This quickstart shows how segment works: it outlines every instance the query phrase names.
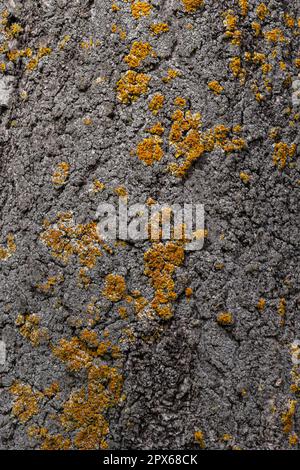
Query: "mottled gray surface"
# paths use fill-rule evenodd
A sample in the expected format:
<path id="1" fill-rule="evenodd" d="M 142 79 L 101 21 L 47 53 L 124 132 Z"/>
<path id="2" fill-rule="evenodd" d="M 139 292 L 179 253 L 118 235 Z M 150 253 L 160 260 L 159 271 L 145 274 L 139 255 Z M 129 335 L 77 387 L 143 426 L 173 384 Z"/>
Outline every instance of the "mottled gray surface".
<path id="1" fill-rule="evenodd" d="M 243 36 L 241 46 L 232 46 L 224 36 L 223 12 L 231 8 L 239 15 L 238 1 L 205 1 L 205 5 L 194 14 L 185 13 L 180 0 L 153 0 L 152 14 L 138 21 L 132 18 L 129 2 L 116 1 L 122 10 L 113 14 L 110 0 L 3 1 L 11 13 L 10 21 L 20 23 L 24 30 L 15 41 L 18 48 L 30 47 L 35 51 L 41 43 L 54 49 L 31 74 L 25 70 L 27 58 L 9 64 L 0 79 L 1 125 L 0 129 L 1 245 L 5 247 L 8 233 L 15 234 L 16 252 L 0 264 L 0 336 L 7 346 L 7 362 L 0 366 L 0 449 L 30 449 L 39 447 L 39 442 L 28 437 L 27 430 L 32 424 L 47 427 L 52 434 L 62 431 L 50 416 L 60 413 L 71 392 L 86 382 L 85 372 L 72 373 L 51 352 L 47 343 L 34 348 L 14 324 L 18 314 L 35 313 L 41 317 L 41 326 L 48 328 L 52 344 L 81 333 L 75 318 L 85 318 L 85 307 L 96 296 L 101 318 L 94 328 L 99 334 L 108 327 L 113 342 L 120 342 L 124 328 L 132 328 L 136 340 L 121 343 L 124 358 L 120 361 L 126 399 L 107 413 L 110 429 L 108 444 L 112 449 L 198 449 L 194 439 L 195 430 L 203 432 L 207 448 L 278 449 L 290 448 L 288 434 L 283 432 L 281 418 L 295 395 L 290 390 L 292 365 L 289 345 L 300 337 L 299 254 L 299 123 L 289 124 L 299 110 L 299 99 L 295 96 L 299 71 L 293 63 L 299 52 L 299 36 L 285 25 L 281 15 L 288 11 L 295 19 L 300 17 L 300 2 L 266 1 L 271 13 L 262 25 L 265 30 L 281 28 L 289 43 L 279 43 L 277 59 L 269 76 L 274 90 L 261 102 L 256 101 L 251 86 L 256 82 L 264 84 L 259 64 L 244 64 L 247 70 L 246 84 L 241 85 L 228 68 L 230 58 L 255 50 L 268 55 L 275 47 L 252 34 L 251 22 L 256 21 L 255 8 L 260 2 L 250 1 L 249 15 L 238 24 Z M 92 283 L 86 290 L 78 286 L 77 275 L 80 265 L 76 256 L 67 265 L 54 258 L 40 239 L 44 218 L 53 219 L 58 212 L 73 211 L 75 223 L 86 223 L 94 219 L 99 201 L 118 201 L 114 189 L 122 184 L 127 188 L 130 202 L 145 202 L 149 196 L 161 202 L 203 202 L 205 206 L 208 235 L 203 250 L 186 255 L 184 265 L 177 269 L 175 289 L 178 295 L 172 320 L 139 318 L 130 306 L 128 319 L 122 320 L 116 311 L 118 307 L 101 296 L 105 276 L 113 272 L 125 276 L 128 292 L 137 289 L 149 300 L 154 293 L 144 273 L 143 255 L 151 243 L 132 243 L 102 257 L 90 272 Z M 245 149 L 228 155 L 218 148 L 199 159 L 183 180 L 172 176 L 167 168 L 175 155 L 167 143 L 175 96 L 187 98 L 189 110 L 201 113 L 205 130 L 219 124 L 243 126 L 241 134 L 247 144 Z M 148 58 L 138 70 L 152 75 L 148 93 L 129 106 L 118 102 L 115 84 L 129 67 L 123 60 L 133 40 L 149 41 L 158 56 Z M 58 381 L 62 391 L 56 399 L 43 401 L 40 412 L 23 425 L 12 413 L 13 397 L 9 390 L 16 379 L 38 391 Z M 166 126 L 164 158 L 148 168 L 129 152 L 147 135 L 145 130 L 159 120 Z M 267 135 L 274 126 L 279 128 L 280 141 L 298 145 L 297 154 L 282 171 L 273 164 L 274 141 Z M 56 166 L 63 161 L 70 163 L 70 173 L 67 183 L 57 190 L 50 179 Z M 149 100 L 156 91 L 166 96 L 165 106 L 155 119 L 148 109 Z M 59 273 L 65 281 L 46 294 L 37 289 L 36 285 Z M 159 21 L 169 22 L 170 31 L 157 37 L 150 36 L 149 25 Z M 225 310 L 234 315 L 234 326 L 224 327 L 216 322 L 217 315 Z M 212 80 L 219 80 L 225 91 L 217 97 L 206 86 Z M 161 80 L 169 68 L 179 70 L 182 75 L 166 84 Z M 286 300 L 286 323 L 281 326 L 278 306 L 281 298 Z M 90 188 L 95 178 L 107 185 L 102 193 L 92 194 Z M 91 38 L 100 40 L 100 46 L 82 50 L 80 43 Z M 128 35 L 123 41 L 110 28 L 117 23 Z M 72 36 L 64 49 L 58 51 L 57 46 L 66 34 Z M 259 313 L 256 304 L 260 298 L 266 299 L 266 309 Z M 299 413 L 296 409 L 292 431 L 299 432 Z M 251 178 L 247 185 L 240 179 L 240 172 L 247 172 Z M 183 291 L 192 286 L 193 297 L 188 302 Z M 221 440 L 226 432 L 234 437 L 227 444 Z M 277 67 L 280 59 L 287 64 L 286 72 Z M 92 118 L 92 126 L 82 124 L 85 117 Z M 222 270 L 215 268 L 218 263 L 225 264 Z"/>

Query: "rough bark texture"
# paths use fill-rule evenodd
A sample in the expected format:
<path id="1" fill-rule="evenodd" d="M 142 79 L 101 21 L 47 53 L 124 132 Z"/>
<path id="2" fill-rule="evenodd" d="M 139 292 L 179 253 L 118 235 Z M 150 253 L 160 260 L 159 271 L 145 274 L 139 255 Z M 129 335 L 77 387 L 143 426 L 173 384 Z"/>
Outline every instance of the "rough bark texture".
<path id="1" fill-rule="evenodd" d="M 277 449 L 296 448 L 299 429 L 297 343 L 299 336 L 299 183 L 299 35 L 300 1 L 265 1 L 266 11 L 259 1 L 201 1 L 159 0 L 135 1 L 87 0 L 1 0 L 2 15 L 0 60 L 1 150 L 0 289 L 0 338 L 6 347 L 6 360 L 0 364 L 0 449 L 76 448 L 147 449 L 231 449 Z M 155 250 L 166 251 L 166 243 L 158 246 L 149 241 L 111 244 L 110 249 L 99 243 L 95 229 L 97 207 L 102 201 L 117 203 L 118 193 L 125 194 L 125 187 L 130 204 L 153 199 L 159 202 L 182 204 L 186 201 L 205 204 L 207 231 L 203 250 L 185 253 L 184 260 L 165 256 L 178 298 L 168 301 L 171 314 L 165 316 L 153 307 L 155 277 L 161 275 L 166 265 L 147 275 L 145 253 L 156 263 L 160 258 Z M 165 155 L 147 166 L 142 151 L 136 153 L 139 143 L 152 137 Z M 183 154 L 176 159 L 176 147 L 192 133 L 187 112 L 200 113 L 202 122 L 190 147 L 185 140 Z M 194 149 L 197 155 L 183 176 L 174 175 L 174 163 L 188 162 Z M 158 93 L 166 98 L 155 116 L 148 105 Z M 122 85 L 125 77 L 138 80 L 132 96 Z M 158 121 L 165 128 L 162 136 L 146 133 Z M 210 135 L 214 144 L 196 147 Z M 180 136 L 170 134 L 175 122 Z"/>

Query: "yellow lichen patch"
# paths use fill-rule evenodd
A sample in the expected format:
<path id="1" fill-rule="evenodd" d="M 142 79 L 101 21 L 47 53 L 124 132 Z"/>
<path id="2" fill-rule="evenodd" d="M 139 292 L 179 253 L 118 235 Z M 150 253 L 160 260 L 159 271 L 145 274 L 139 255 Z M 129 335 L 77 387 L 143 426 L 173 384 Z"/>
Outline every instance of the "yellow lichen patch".
<path id="1" fill-rule="evenodd" d="M 52 176 L 52 183 L 56 186 L 61 186 L 65 184 L 69 176 L 70 169 L 70 165 L 66 162 L 62 162 L 57 165 L 57 166 Z"/>
<path id="2" fill-rule="evenodd" d="M 243 149 L 245 146 L 245 140 L 235 137 L 230 140 L 229 136 L 232 130 L 222 125 L 217 126 L 213 129 L 202 133 L 200 129 L 201 123 L 201 116 L 199 113 L 193 114 L 189 111 L 185 113 L 179 109 L 172 115 L 173 123 L 169 136 L 170 144 L 174 146 L 176 150 L 176 158 L 184 156 L 185 160 L 180 165 L 173 163 L 169 166 L 170 171 L 176 176 L 180 177 L 184 177 L 194 162 L 200 158 L 206 152 L 212 152 L 216 147 L 220 147 L 224 152 L 229 153 Z"/>
<path id="3" fill-rule="evenodd" d="M 61 275 L 57 275 L 59 276 L 52 276 L 48 278 L 45 282 L 36 286 L 37 289 L 44 293 L 47 293 L 52 290 L 58 284 L 64 281 L 64 277 Z"/>
<path id="4" fill-rule="evenodd" d="M 200 447 L 202 449 L 204 449 L 206 446 L 204 437 L 204 433 L 203 432 L 199 430 L 194 433 L 194 437 L 195 441 Z"/>
<path id="5" fill-rule="evenodd" d="M 292 29 L 294 28 L 296 24 L 296 20 L 292 16 L 287 13 L 285 13 L 284 16 L 284 21 L 287 27 L 290 27 L 288 28 Z"/>
<path id="6" fill-rule="evenodd" d="M 82 369 L 86 369 L 87 367 L 91 366 L 93 357 L 90 353 L 88 349 L 79 338 L 73 337 L 71 340 L 61 339 L 58 346 L 52 347 L 53 354 L 63 362 L 65 362 L 70 370 L 77 371 Z"/>
<path id="7" fill-rule="evenodd" d="M 58 214 L 56 221 L 52 225 L 48 222 L 46 223 L 45 230 L 40 237 L 42 241 L 51 251 L 52 256 L 61 260 L 66 264 L 73 255 L 78 256 L 80 264 L 90 269 L 95 266 L 98 258 L 103 254 L 100 247 L 111 254 L 111 249 L 104 243 L 97 231 L 97 223 L 93 221 L 86 224 L 75 224 L 73 217 L 71 213 Z"/>
<path id="8" fill-rule="evenodd" d="M 136 71 L 129 70 L 120 79 L 117 84 L 117 97 L 122 103 L 129 104 L 132 102 L 137 100 L 141 95 L 147 93 L 148 89 L 149 82 L 151 77 L 145 74 L 134 72 Z"/>
<path id="9" fill-rule="evenodd" d="M 298 436 L 294 431 L 289 437 L 289 442 L 290 446 L 296 446 L 298 444 L 299 440 Z"/>
<path id="10" fill-rule="evenodd" d="M 240 178 L 244 184 L 245 184 L 249 183 L 250 179 L 250 177 L 247 173 L 243 172 L 240 172 Z"/>
<path id="11" fill-rule="evenodd" d="M 45 396 L 48 398 L 52 398 L 56 396 L 59 392 L 60 391 L 60 387 L 58 383 L 56 382 L 55 382 L 50 385 L 50 386 L 45 388 L 43 392 L 44 396 Z"/>
<path id="12" fill-rule="evenodd" d="M 169 25 L 166 23 L 154 23 L 156 24 L 152 24 L 150 27 L 151 30 L 154 35 L 159 35 L 163 33 L 165 33 L 169 31 Z"/>
<path id="13" fill-rule="evenodd" d="M 134 68 L 139 67 L 144 60 L 151 54 L 152 50 L 152 46 L 148 43 L 141 42 L 137 41 L 136 41 L 132 44 L 130 52 L 126 57 L 125 55 L 124 61 L 128 64 L 130 68 Z"/>
<path id="14" fill-rule="evenodd" d="M 165 129 L 161 123 L 162 122 L 159 122 L 155 124 L 147 131 L 151 134 L 161 136 L 163 135 Z"/>
<path id="15" fill-rule="evenodd" d="M 284 325 L 285 321 L 286 313 L 286 302 L 285 298 L 281 298 L 279 301 L 278 308 L 278 315 L 280 316 L 281 320 L 281 325 Z"/>
<path id="16" fill-rule="evenodd" d="M 241 14 L 244 16 L 246 16 L 248 12 L 249 5 L 248 4 L 248 0 L 239 0 L 239 5 L 241 10 Z"/>
<path id="17" fill-rule="evenodd" d="M 13 405 L 12 412 L 14 416 L 16 416 L 21 423 L 25 423 L 35 415 L 39 413 L 39 407 L 38 402 L 44 396 L 39 392 L 34 392 L 30 385 L 26 385 L 19 382 L 15 382 L 10 388 L 10 392 L 16 397 Z"/>
<path id="18" fill-rule="evenodd" d="M 264 311 L 266 304 L 266 300 L 262 298 L 261 297 L 258 301 L 257 306 L 257 308 L 259 311 L 260 312 Z"/>
<path id="19" fill-rule="evenodd" d="M 88 273 L 88 268 L 84 267 L 79 269 L 78 278 L 78 283 L 79 287 L 86 288 L 88 288 L 90 285 L 92 281 L 92 280 Z"/>
<path id="20" fill-rule="evenodd" d="M 92 119 L 91 118 L 87 116 L 88 117 L 84 117 L 82 121 L 83 121 L 83 124 L 87 126 L 91 126 L 93 123 Z"/>
<path id="21" fill-rule="evenodd" d="M 110 274 L 106 276 L 105 281 L 105 287 L 102 293 L 107 299 L 113 302 L 117 302 L 121 300 L 125 296 L 126 290 L 126 284 L 125 280 L 122 276 L 114 274 Z"/>
<path id="22" fill-rule="evenodd" d="M 282 414 L 281 416 L 281 420 L 283 427 L 283 432 L 287 434 L 291 432 L 292 431 L 293 423 L 294 416 L 296 412 L 297 400 L 290 400 L 289 402 L 287 411 Z"/>
<path id="23" fill-rule="evenodd" d="M 51 54 L 52 50 L 50 47 L 41 46 L 38 51 L 36 55 L 27 63 L 26 68 L 27 70 L 32 71 L 36 69 L 39 63 L 42 58 Z"/>
<path id="24" fill-rule="evenodd" d="M 149 108 L 151 112 L 155 115 L 159 114 L 158 113 L 163 107 L 165 100 L 165 98 L 163 94 L 157 93 L 158 94 L 154 95 L 149 104 Z"/>
<path id="25" fill-rule="evenodd" d="M 161 148 L 162 143 L 162 139 L 156 135 L 143 139 L 138 145 L 136 151 L 137 157 L 147 165 L 152 165 L 156 161 L 160 161 L 164 154 L 162 147 Z"/>
<path id="26" fill-rule="evenodd" d="M 191 298 L 193 294 L 193 289 L 190 287 L 189 287 L 185 289 L 185 294 L 187 298 Z"/>
<path id="27" fill-rule="evenodd" d="M 47 328 L 39 328 L 40 322 L 40 318 L 37 314 L 32 314 L 26 313 L 28 314 L 19 314 L 15 322 L 16 325 L 19 329 L 21 335 L 25 338 L 29 340 L 33 346 L 38 346 L 43 342 L 48 341 L 49 337 Z"/>
<path id="28" fill-rule="evenodd" d="M 117 405 L 121 399 L 123 381 L 122 377 L 116 368 L 103 365 L 101 366 L 92 366 L 88 372 L 88 381 L 87 390 L 83 388 L 72 393 L 69 399 L 65 404 L 61 418 L 61 423 L 67 431 L 75 432 L 74 444 L 76 448 L 82 450 L 103 449 L 107 448 L 106 438 L 109 433 L 109 425 L 107 420 L 104 415 L 104 412 Z"/>
<path id="29" fill-rule="evenodd" d="M 7 239 L 7 247 L 5 248 L 2 246 L 0 246 L 0 261 L 5 261 L 11 257 L 16 251 L 16 247 L 14 235 L 12 234 L 8 234 Z"/>
<path id="30" fill-rule="evenodd" d="M 117 195 L 122 198 L 126 198 L 128 197 L 128 193 L 127 189 L 123 186 L 118 186 L 120 187 L 115 188 L 115 190 L 114 190 Z"/>
<path id="31" fill-rule="evenodd" d="M 258 18 L 262 21 L 264 21 L 266 17 L 269 13 L 269 11 L 265 3 L 260 3 L 256 9 L 256 14 Z"/>
<path id="32" fill-rule="evenodd" d="M 193 13 L 197 11 L 204 3 L 204 0 L 181 0 L 182 2 L 186 12 Z"/>
<path id="33" fill-rule="evenodd" d="M 281 170 L 283 170 L 286 166 L 288 159 L 292 159 L 295 156 L 296 152 L 296 144 L 289 145 L 283 142 L 280 142 L 275 144 L 273 158 L 273 163 Z"/>
<path id="34" fill-rule="evenodd" d="M 180 75 L 180 71 L 179 73 L 177 70 L 169 68 L 167 72 L 167 75 L 164 77 L 162 79 L 163 82 L 167 83 L 176 78 Z"/>
<path id="35" fill-rule="evenodd" d="M 125 307 L 119 307 L 118 312 L 121 318 L 125 320 L 128 318 L 127 308 Z"/>
<path id="36" fill-rule="evenodd" d="M 144 16 L 149 16 L 149 13 L 150 15 L 152 9 L 152 5 L 147 2 L 143 1 L 137 1 L 133 0 L 131 7 L 132 16 L 137 20 Z"/>
<path id="37" fill-rule="evenodd" d="M 252 22 L 251 25 L 253 31 L 255 36 L 258 37 L 261 33 L 261 25 L 257 22 Z"/>
<path id="38" fill-rule="evenodd" d="M 218 324 L 222 326 L 226 326 L 231 325 L 234 323 L 233 315 L 229 312 L 223 312 L 219 314 L 218 313 L 217 320 Z"/>
<path id="39" fill-rule="evenodd" d="M 176 97 L 174 101 L 174 105 L 179 108 L 185 108 L 187 106 L 187 102 L 186 99 L 180 96 Z"/>
<path id="40" fill-rule="evenodd" d="M 155 291 L 154 299 L 152 301 L 150 305 L 152 308 L 162 319 L 167 320 L 173 316 L 172 303 L 177 297 L 175 290 L 175 284 L 173 278 L 176 268 L 183 264 L 184 258 L 184 249 L 181 244 L 173 242 L 169 242 L 165 244 L 159 243 L 153 244 L 152 248 L 147 251 L 144 256 L 145 268 L 144 274 L 151 279 L 151 284 Z"/>
<path id="41" fill-rule="evenodd" d="M 65 35 L 60 43 L 58 44 L 58 48 L 61 50 L 63 50 L 68 43 L 71 39 L 71 36 L 69 35 Z"/>
<path id="42" fill-rule="evenodd" d="M 69 438 L 65 438 L 61 434 L 51 435 L 47 428 L 40 428 L 36 426 L 31 426 L 28 430 L 28 435 L 33 438 L 42 441 L 42 446 L 41 444 L 40 450 L 69 450 L 71 447 L 71 441 Z"/>
<path id="43" fill-rule="evenodd" d="M 268 31 L 264 32 L 264 36 L 267 41 L 271 43 L 285 42 L 284 41 L 285 39 L 282 30 L 278 28 L 275 28 L 275 29 Z"/>
<path id="44" fill-rule="evenodd" d="M 231 44 L 240 46 L 241 42 L 242 33 L 241 32 L 237 27 L 239 20 L 238 16 L 234 15 L 233 11 L 231 10 L 230 10 L 224 13 L 225 17 L 223 21 L 223 23 L 226 29 L 225 34 L 226 38 L 231 40 Z"/>
<path id="45" fill-rule="evenodd" d="M 113 24 L 111 28 L 112 33 L 119 33 L 120 38 L 123 40 L 125 40 L 127 36 L 127 34 L 125 30 L 124 30 L 116 24 Z"/>
<path id="46" fill-rule="evenodd" d="M 102 192 L 105 188 L 105 184 L 96 179 L 96 180 L 93 181 L 92 191 L 95 193 L 97 193 Z"/>
<path id="47" fill-rule="evenodd" d="M 234 57 L 230 60 L 229 65 L 229 66 L 234 76 L 235 77 L 240 79 L 241 83 L 244 83 L 245 79 L 246 72 L 244 68 L 242 66 L 242 62 L 240 57 Z"/>
<path id="48" fill-rule="evenodd" d="M 215 93 L 217 95 L 221 94 L 224 89 L 220 84 L 218 81 L 210 81 L 208 84 L 209 89 Z"/>
<path id="49" fill-rule="evenodd" d="M 225 433 L 227 434 L 224 434 L 222 437 L 223 442 L 228 442 L 233 439 L 233 436 L 229 434 Z"/>

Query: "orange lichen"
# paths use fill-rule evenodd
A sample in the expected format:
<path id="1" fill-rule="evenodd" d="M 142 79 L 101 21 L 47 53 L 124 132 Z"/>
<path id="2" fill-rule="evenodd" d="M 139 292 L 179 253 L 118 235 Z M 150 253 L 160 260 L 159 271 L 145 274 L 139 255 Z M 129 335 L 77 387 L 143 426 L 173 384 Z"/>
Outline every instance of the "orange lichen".
<path id="1" fill-rule="evenodd" d="M 65 184 L 69 176 L 70 169 L 70 165 L 66 162 L 62 162 L 57 165 L 57 166 L 52 176 L 52 183 L 56 186 L 61 186 Z"/>
<path id="2" fill-rule="evenodd" d="M 127 189 L 123 186 L 118 186 L 120 187 L 115 188 L 115 190 L 114 190 L 117 195 L 122 198 L 126 198 L 128 197 L 128 193 Z"/>
<path id="3" fill-rule="evenodd" d="M 163 82 L 167 83 L 176 78 L 180 75 L 180 71 L 179 73 L 177 70 L 169 68 L 167 72 L 167 75 L 164 77 L 162 79 Z"/>
<path id="4" fill-rule="evenodd" d="M 46 224 L 46 230 L 42 233 L 40 238 L 51 251 L 52 256 L 61 260 L 66 264 L 73 255 L 78 256 L 80 264 L 90 269 L 95 266 L 98 258 L 103 255 L 101 248 L 110 253 L 112 252 L 103 241 L 98 233 L 97 227 L 97 223 L 93 221 L 86 224 L 75 224 L 73 217 L 71 213 L 58 214 L 56 221 L 52 225 L 49 223 Z"/>
<path id="5" fill-rule="evenodd" d="M 87 391 L 83 388 L 72 393 L 69 399 L 64 406 L 61 422 L 65 429 L 75 433 L 74 443 L 77 448 L 81 450 L 98 449 L 107 449 L 106 438 L 109 432 L 109 425 L 107 420 L 104 416 L 104 412 L 119 402 L 121 398 L 123 380 L 116 368 L 103 365 L 101 366 L 92 366 L 88 372 L 88 380 Z"/>
<path id="6" fill-rule="evenodd" d="M 28 430 L 28 435 L 33 438 L 42 441 L 41 450 L 69 450 L 71 447 L 71 441 L 69 438 L 65 438 L 61 434 L 51 435 L 46 427 L 40 428 L 36 426 L 31 426 Z"/>
<path id="7" fill-rule="evenodd" d="M 292 29 L 294 28 L 296 24 L 296 20 L 292 16 L 287 13 L 285 13 L 284 16 L 284 21 L 287 27 L 290 27 L 288 28 Z"/>
<path id="8" fill-rule="evenodd" d="M 158 94 L 154 95 L 149 104 L 149 108 L 151 112 L 155 115 L 157 115 L 160 109 L 162 109 L 165 101 L 165 98 L 163 94 L 157 93 Z"/>
<path id="9" fill-rule="evenodd" d="M 249 183 L 250 179 L 250 177 L 247 173 L 243 172 L 240 172 L 240 178 L 244 184 L 245 184 Z"/>
<path id="10" fill-rule="evenodd" d="M 151 279 L 151 283 L 155 291 L 154 298 L 150 304 L 150 305 L 161 319 L 168 320 L 173 316 L 172 303 L 178 297 L 174 289 L 175 285 L 173 278 L 176 268 L 183 264 L 184 258 L 184 249 L 181 244 L 173 242 L 169 242 L 165 244 L 159 243 L 153 244 L 152 248 L 147 251 L 144 256 L 145 268 L 144 274 Z"/>
<path id="11" fill-rule="evenodd" d="M 162 147 L 161 148 L 162 143 L 162 139 L 156 135 L 143 139 L 138 145 L 136 151 L 137 157 L 147 165 L 152 165 L 156 161 L 160 161 L 164 154 Z"/>
<path id="12" fill-rule="evenodd" d="M 45 396 L 48 398 L 52 398 L 56 396 L 59 392 L 60 391 L 60 387 L 58 383 L 56 382 L 55 382 L 50 385 L 50 386 L 45 388 L 43 392 L 44 396 Z"/>
<path id="13" fill-rule="evenodd" d="M 147 131 L 151 134 L 161 136 L 163 135 L 165 129 L 161 123 L 162 122 L 159 122 L 155 124 Z"/>
<path id="14" fill-rule="evenodd" d="M 287 411 L 282 414 L 281 416 L 281 420 L 283 427 L 283 432 L 287 434 L 291 432 L 292 430 L 293 424 L 293 420 L 296 412 L 297 400 L 290 400 L 289 402 Z"/>
<path id="15" fill-rule="evenodd" d="M 19 382 L 15 382 L 10 388 L 10 392 L 16 397 L 13 406 L 12 411 L 14 415 L 18 418 L 21 423 L 25 423 L 31 419 L 35 415 L 39 413 L 39 407 L 38 402 L 42 399 L 43 395 L 39 392 L 34 392 L 30 385 L 26 385 Z"/>
<path id="16" fill-rule="evenodd" d="M 143 94 L 147 93 L 149 84 L 151 77 L 145 74 L 134 72 L 136 71 L 129 70 L 120 79 L 117 84 L 117 96 L 120 101 L 125 104 L 129 104 L 134 101 L 135 101 Z"/>
<path id="17" fill-rule="evenodd" d="M 281 325 L 284 325 L 285 321 L 286 313 L 286 302 L 285 298 L 281 298 L 279 301 L 278 308 L 278 315 L 280 316 L 281 320 Z"/>
<path id="18" fill-rule="evenodd" d="M 141 42 L 137 41 L 136 41 L 132 44 L 130 52 L 126 57 L 125 55 L 124 61 L 128 64 L 130 68 L 134 68 L 139 67 L 144 60 L 151 54 L 152 50 L 152 46 L 148 43 Z"/>
<path id="19" fill-rule="evenodd" d="M 16 251 L 16 247 L 14 235 L 10 233 L 7 237 L 7 247 L 5 248 L 1 246 L 0 247 L 0 261 L 5 261 L 11 257 Z"/>
<path id="20" fill-rule="evenodd" d="M 149 13 L 150 15 L 152 9 L 152 5 L 147 2 L 141 1 L 137 1 L 133 0 L 133 4 L 132 2 L 131 7 L 132 16 L 137 20 L 144 16 L 149 16 Z"/>
<path id="21" fill-rule="evenodd" d="M 228 442 L 233 439 L 233 436 L 229 434 L 225 433 L 227 434 L 224 434 L 222 437 L 223 442 Z"/>
<path id="22" fill-rule="evenodd" d="M 190 287 L 189 287 L 185 289 L 185 294 L 187 298 L 191 298 L 193 294 L 193 289 Z"/>
<path id="23" fill-rule="evenodd" d="M 280 142 L 275 144 L 273 158 L 273 163 L 281 170 L 283 170 L 286 166 L 288 158 L 291 159 L 295 156 L 296 152 L 296 144 L 289 145 L 283 142 Z"/>
<path id="24" fill-rule="evenodd" d="M 261 297 L 258 301 L 257 306 L 257 310 L 258 308 L 259 312 L 262 312 L 265 308 L 266 304 L 266 300 L 262 298 Z"/>
<path id="25" fill-rule="evenodd" d="M 241 14 L 244 16 L 246 16 L 247 15 L 249 6 L 248 5 L 248 0 L 239 0 L 239 5 L 241 10 Z"/>
<path id="26" fill-rule="evenodd" d="M 199 113 L 193 114 L 189 111 L 185 113 L 179 109 L 172 115 L 173 123 L 170 133 L 170 144 L 174 146 L 176 150 L 176 158 L 184 156 L 185 160 L 180 165 L 173 163 L 169 166 L 170 171 L 176 176 L 180 177 L 184 177 L 192 165 L 197 160 L 206 152 L 212 152 L 217 147 L 221 147 L 227 154 L 244 148 L 245 144 L 244 140 L 240 138 L 234 138 L 230 139 L 229 136 L 232 130 L 222 125 L 217 126 L 213 129 L 205 132 L 201 132 L 201 116 Z"/>
<path id="27" fill-rule="evenodd" d="M 62 40 L 58 45 L 58 48 L 61 50 L 63 50 L 67 44 L 71 39 L 71 36 L 69 35 L 65 35 Z"/>
<path id="28" fill-rule="evenodd" d="M 107 299 L 113 302 L 117 302 L 121 300 L 125 296 L 126 290 L 126 284 L 125 280 L 122 276 L 114 274 L 110 274 L 106 276 L 105 281 L 105 287 L 102 293 Z"/>
<path id="29" fill-rule="evenodd" d="M 19 314 L 15 322 L 16 325 L 19 329 L 21 335 L 25 338 L 29 340 L 33 346 L 38 346 L 43 342 L 48 341 L 49 335 L 48 337 L 48 332 L 47 328 L 40 328 L 39 326 L 41 321 L 39 315 L 33 314 L 25 313 L 27 314 Z"/>
<path id="30" fill-rule="evenodd" d="M 218 81 L 210 81 L 208 84 L 209 89 L 211 90 L 217 95 L 221 94 L 221 93 L 224 89 L 220 84 Z"/>
<path id="31" fill-rule="evenodd" d="M 52 276 L 47 279 L 47 281 L 41 284 L 37 284 L 36 288 L 42 292 L 45 293 L 47 293 L 52 290 L 58 284 L 62 282 L 63 282 L 64 278 L 62 275 L 57 275 L 59 276 Z"/>
<path id="32" fill-rule="evenodd" d="M 121 318 L 123 319 L 127 319 L 128 317 L 127 308 L 125 307 L 119 307 L 118 312 Z"/>
<path id="33" fill-rule="evenodd" d="M 83 124 L 87 126 L 91 126 L 93 123 L 92 119 L 91 118 L 87 116 L 88 117 L 84 117 L 83 120 Z"/>
<path id="34" fill-rule="evenodd" d="M 151 30 L 154 35 L 159 35 L 163 33 L 165 33 L 169 31 L 169 27 L 167 23 L 155 23 L 157 24 L 152 24 L 150 27 Z"/>
<path id="35" fill-rule="evenodd" d="M 182 0 L 183 6 L 184 4 L 185 10 L 186 12 L 193 13 L 197 11 L 204 3 L 204 0 Z"/>
<path id="36" fill-rule="evenodd" d="M 26 69 L 30 71 L 32 71 L 36 69 L 39 63 L 42 58 L 51 54 L 52 50 L 50 47 L 41 46 L 38 51 L 36 55 L 30 60 L 26 66 Z"/>
<path id="37" fill-rule="evenodd" d="M 284 35 L 281 29 L 277 28 L 274 29 L 269 31 L 264 32 L 264 36 L 267 41 L 273 43 L 283 42 L 285 40 Z"/>
<path id="38" fill-rule="evenodd" d="M 237 27 L 239 20 L 238 16 L 234 15 L 233 11 L 229 10 L 223 15 L 225 15 L 225 19 L 223 21 L 224 26 L 226 27 L 225 36 L 226 38 L 231 40 L 231 44 L 240 46 L 239 45 L 241 44 L 241 39 L 242 35 L 241 31 L 239 31 Z"/>
<path id="39" fill-rule="evenodd" d="M 204 433 L 203 432 L 199 430 L 194 433 L 194 437 L 195 441 L 200 447 L 202 449 L 204 449 L 206 446 L 204 437 Z"/>
<path id="40" fill-rule="evenodd" d="M 219 314 L 218 313 L 217 320 L 218 324 L 222 326 L 226 326 L 231 325 L 234 323 L 233 315 L 229 312 L 223 312 Z"/>
<path id="41" fill-rule="evenodd" d="M 105 188 L 105 184 L 96 179 L 96 180 L 93 181 L 93 185 L 92 190 L 94 193 L 98 193 L 103 191 Z"/>
<path id="42" fill-rule="evenodd" d="M 75 371 L 81 370 L 91 366 L 93 357 L 88 349 L 80 339 L 74 336 L 71 340 L 61 339 L 59 342 L 58 346 L 52 347 L 53 354 L 63 362 L 65 362 L 70 370 Z"/>
<path id="43" fill-rule="evenodd" d="M 252 22 L 251 25 L 253 31 L 256 37 L 258 37 L 261 33 L 261 25 L 257 22 Z"/>
<path id="44" fill-rule="evenodd" d="M 240 79 L 241 83 L 244 83 L 246 72 L 244 68 L 242 66 L 241 58 L 239 57 L 234 57 L 230 60 L 229 65 L 229 66 L 234 76 L 235 77 Z"/>
<path id="45" fill-rule="evenodd" d="M 256 14 L 258 18 L 262 21 L 264 21 L 266 17 L 269 13 L 269 11 L 265 3 L 260 3 L 256 9 Z"/>

